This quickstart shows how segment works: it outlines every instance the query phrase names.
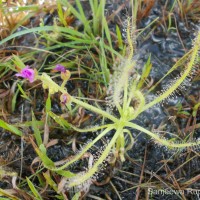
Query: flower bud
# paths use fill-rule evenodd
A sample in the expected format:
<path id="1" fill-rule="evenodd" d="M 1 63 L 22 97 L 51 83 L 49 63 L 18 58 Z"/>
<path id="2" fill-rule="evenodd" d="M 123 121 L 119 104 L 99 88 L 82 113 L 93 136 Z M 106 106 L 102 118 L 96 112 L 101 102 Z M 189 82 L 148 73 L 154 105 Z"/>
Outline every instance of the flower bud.
<path id="1" fill-rule="evenodd" d="M 63 94 L 60 96 L 60 100 L 62 104 L 68 104 L 71 100 L 70 95 L 68 93 L 64 93 L 66 94 Z"/>
<path id="2" fill-rule="evenodd" d="M 61 77 L 63 81 L 68 81 L 71 75 L 70 71 L 68 70 L 64 71 L 66 72 L 61 72 Z"/>

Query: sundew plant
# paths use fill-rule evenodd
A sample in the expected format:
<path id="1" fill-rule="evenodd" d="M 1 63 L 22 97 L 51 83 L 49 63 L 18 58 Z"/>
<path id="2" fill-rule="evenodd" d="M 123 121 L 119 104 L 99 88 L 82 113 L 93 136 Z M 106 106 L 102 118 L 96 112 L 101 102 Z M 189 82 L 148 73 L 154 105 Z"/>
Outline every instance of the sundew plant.
<path id="1" fill-rule="evenodd" d="M 64 104 L 70 109 L 72 105 L 77 105 L 97 114 L 105 120 L 103 125 L 80 129 L 72 125 L 71 126 L 74 130 L 83 133 L 94 132 L 98 132 L 96 138 L 90 141 L 79 151 L 73 156 L 61 165 L 57 166 L 46 154 L 46 150 L 43 144 L 34 145 L 35 150 L 42 161 L 45 168 L 63 176 L 62 189 L 68 190 L 71 188 L 87 191 L 90 184 L 96 180 L 97 175 L 101 169 L 104 162 L 109 161 L 108 157 L 112 154 L 115 159 L 120 159 L 123 163 L 125 160 L 124 154 L 135 142 L 130 130 L 130 129 L 139 131 L 145 133 L 159 145 L 163 145 L 170 149 L 182 149 L 188 147 L 194 147 L 200 144 L 200 140 L 194 141 L 187 141 L 169 140 L 156 133 L 146 129 L 133 122 L 139 115 L 157 104 L 164 102 L 166 99 L 173 98 L 177 91 L 184 87 L 187 81 L 192 77 L 196 70 L 197 65 L 199 64 L 200 32 L 197 32 L 196 37 L 193 42 L 193 46 L 191 50 L 179 60 L 163 78 L 170 74 L 174 70 L 181 66 L 182 71 L 179 76 L 170 83 L 168 87 L 164 90 L 154 99 L 147 103 L 146 100 L 146 95 L 143 91 L 140 86 L 142 76 L 136 71 L 136 61 L 133 59 L 134 55 L 134 42 L 133 30 L 131 27 L 131 21 L 127 19 L 127 29 L 126 27 L 127 40 L 126 55 L 121 57 L 115 65 L 114 72 L 110 80 L 108 91 L 108 96 L 106 99 L 108 106 L 107 110 L 90 104 L 86 101 L 82 101 L 78 98 L 69 94 L 67 88 L 65 87 L 71 73 L 64 67 L 60 65 L 56 66 L 55 70 L 61 72 L 61 77 L 63 81 L 63 85 L 59 85 L 46 73 L 39 74 L 36 70 L 34 71 L 28 67 L 22 70 L 16 75 L 28 79 L 31 81 L 41 80 L 44 89 L 48 89 L 50 95 L 59 92 L 61 93 L 60 100 Z M 77 161 L 83 158 L 86 153 L 99 141 L 109 133 L 113 135 L 107 143 L 101 150 L 96 158 L 90 161 L 88 168 L 84 171 L 76 174 L 70 171 L 70 166 L 74 164 Z M 50 114 L 55 120 L 58 116 Z M 129 144 L 125 138 L 128 138 Z"/>

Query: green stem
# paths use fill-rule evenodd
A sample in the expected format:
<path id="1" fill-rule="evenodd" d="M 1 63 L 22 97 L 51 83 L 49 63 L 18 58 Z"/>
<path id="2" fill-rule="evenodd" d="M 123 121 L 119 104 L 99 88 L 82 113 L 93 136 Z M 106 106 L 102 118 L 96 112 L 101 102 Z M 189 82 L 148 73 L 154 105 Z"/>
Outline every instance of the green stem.
<path id="1" fill-rule="evenodd" d="M 83 102 L 71 96 L 71 101 L 91 111 L 99 114 L 102 115 L 102 116 L 107 118 L 114 122 L 118 122 L 116 121 L 120 120 L 116 118 L 107 112 L 104 111 L 93 106 L 88 104 L 88 103 Z"/>
<path id="2" fill-rule="evenodd" d="M 82 184 L 89 179 L 97 172 L 99 171 L 98 167 L 100 166 L 109 154 L 113 145 L 114 145 L 117 139 L 123 130 L 123 126 L 119 126 L 117 130 L 113 137 L 105 149 L 100 157 L 91 169 L 88 170 L 87 173 L 86 173 L 82 176 L 77 177 L 77 180 L 76 181 L 71 183 L 71 185 L 69 182 L 69 186 L 70 188 L 80 184 Z"/>
<path id="3" fill-rule="evenodd" d="M 122 113 L 120 113 L 122 117 L 122 115 L 125 111 L 126 113 L 126 111 L 129 106 L 128 104 L 127 106 L 128 98 L 128 90 L 127 92 L 128 88 L 128 80 L 125 80 L 126 82 L 124 86 L 124 91 L 123 104 L 123 108 Z"/>
<path id="4" fill-rule="evenodd" d="M 107 133 L 113 129 L 114 129 L 114 126 L 113 125 L 107 128 L 101 133 L 91 142 L 86 145 L 84 149 L 72 159 L 62 166 L 58 168 L 51 168 L 52 171 L 59 171 L 64 169 L 76 161 L 82 157 L 80 156 L 83 156 L 85 152 L 89 149 L 99 140 Z"/>
<path id="5" fill-rule="evenodd" d="M 132 60 L 133 54 L 133 50 L 134 52 L 133 48 L 133 44 L 131 43 L 133 43 L 131 35 L 132 35 L 132 29 L 131 31 L 132 28 L 130 23 L 130 19 L 128 19 L 127 22 L 127 38 L 129 50 L 128 54 L 129 52 L 128 59 L 131 60 Z"/>
<path id="6" fill-rule="evenodd" d="M 139 104 L 135 110 L 134 113 L 133 117 L 132 115 L 131 118 L 129 120 L 129 121 L 135 119 L 139 114 L 145 105 L 145 99 L 142 93 L 138 90 L 134 92 L 134 94 L 135 98 L 139 100 Z"/>
<path id="7" fill-rule="evenodd" d="M 57 84 L 45 73 L 43 73 L 42 76 L 37 76 L 37 79 L 41 80 L 43 83 L 44 84 L 49 87 L 49 91 L 52 90 L 55 92 L 59 91 L 63 94 L 66 94 L 70 96 L 70 100 L 75 103 L 91 111 L 99 114 L 109 119 L 114 122 L 116 122 L 119 120 L 107 112 L 97 108 L 98 107 L 95 107 L 79 100 L 74 97 L 69 95 L 67 92 L 66 88 L 62 87 Z"/>
<path id="8" fill-rule="evenodd" d="M 163 145 L 164 145 L 170 148 L 182 148 L 195 146 L 200 145 L 200 141 L 198 142 L 181 143 L 180 144 L 171 142 L 167 140 L 163 139 L 162 139 L 157 135 L 156 134 L 151 132 L 136 124 L 129 122 L 127 122 L 126 125 L 127 126 L 138 130 L 143 132 L 147 134 Z"/>
<path id="9" fill-rule="evenodd" d="M 186 67 L 186 68 L 183 74 L 182 74 L 180 78 L 178 78 L 176 82 L 172 85 L 162 94 L 154 100 L 144 106 L 141 112 L 145 111 L 146 110 L 156 104 L 162 101 L 171 95 L 183 82 L 189 74 L 191 71 L 195 62 L 196 58 L 198 57 L 198 53 L 200 44 L 200 33 L 198 33 L 198 36 L 196 38 L 192 53 L 191 58 L 189 62 Z"/>
<path id="10" fill-rule="evenodd" d="M 81 133 L 88 132 L 93 132 L 98 130 L 107 128 L 111 126 L 113 124 L 107 124 L 99 126 L 95 126 L 90 128 L 81 128 L 83 129 L 75 127 L 74 125 L 70 124 L 70 127 L 76 131 Z"/>

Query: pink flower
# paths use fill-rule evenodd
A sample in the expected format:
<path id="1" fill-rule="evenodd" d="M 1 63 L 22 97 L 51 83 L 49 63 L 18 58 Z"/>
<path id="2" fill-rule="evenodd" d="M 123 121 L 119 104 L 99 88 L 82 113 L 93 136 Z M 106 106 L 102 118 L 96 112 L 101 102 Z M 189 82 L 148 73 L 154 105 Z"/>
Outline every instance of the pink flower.
<path id="1" fill-rule="evenodd" d="M 30 66 L 26 66 L 25 68 L 20 71 L 20 73 L 18 73 L 14 76 L 21 77 L 28 79 L 30 82 L 31 84 L 34 80 L 35 76 L 35 71 L 32 69 L 30 69 Z"/>
<path id="2" fill-rule="evenodd" d="M 53 71 L 57 71 L 64 72 L 66 71 L 65 67 L 59 64 L 57 64 L 55 68 L 54 67 Z"/>
<path id="3" fill-rule="evenodd" d="M 66 94 L 62 94 L 60 97 L 60 100 L 62 104 L 66 104 L 70 102 L 70 95 L 68 93 L 64 93 Z"/>
<path id="4" fill-rule="evenodd" d="M 71 75 L 70 71 L 68 70 L 63 66 L 59 64 L 55 65 L 57 66 L 51 71 L 54 72 L 59 72 L 57 71 L 61 72 L 61 76 L 62 80 L 67 81 L 68 81 Z"/>

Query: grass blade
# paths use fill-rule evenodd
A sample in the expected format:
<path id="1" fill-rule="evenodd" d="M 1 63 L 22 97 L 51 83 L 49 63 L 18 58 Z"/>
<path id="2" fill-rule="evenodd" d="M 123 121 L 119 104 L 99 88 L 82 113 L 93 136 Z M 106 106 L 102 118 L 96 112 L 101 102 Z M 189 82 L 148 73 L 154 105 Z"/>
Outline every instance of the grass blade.
<path id="1" fill-rule="evenodd" d="M 37 200 L 43 200 L 39 193 L 33 184 L 28 178 L 27 176 L 26 178 L 26 182 L 27 180 L 28 185 L 32 192 L 34 196 Z"/>
<path id="2" fill-rule="evenodd" d="M 0 127 L 9 131 L 19 136 L 22 136 L 24 134 L 14 126 L 7 123 L 0 119 Z"/>
<path id="3" fill-rule="evenodd" d="M 34 132 L 34 136 L 36 140 L 38 146 L 40 146 L 42 143 L 42 139 L 40 131 L 38 127 L 37 126 L 36 120 L 33 111 L 32 113 L 32 125 Z"/>

